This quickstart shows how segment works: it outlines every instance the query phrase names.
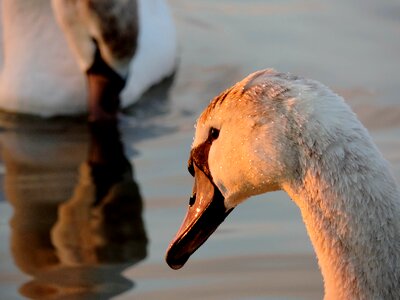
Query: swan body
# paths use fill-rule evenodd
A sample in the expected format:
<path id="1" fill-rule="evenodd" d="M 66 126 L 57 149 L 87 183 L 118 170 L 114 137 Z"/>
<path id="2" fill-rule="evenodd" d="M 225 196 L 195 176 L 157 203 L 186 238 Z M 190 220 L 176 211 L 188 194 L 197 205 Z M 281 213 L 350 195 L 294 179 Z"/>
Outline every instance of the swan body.
<path id="1" fill-rule="evenodd" d="M 400 191 L 388 165 L 373 142 L 369 134 L 343 99 L 318 82 L 269 70 L 263 70 L 250 75 L 214 99 L 198 119 L 189 162 L 189 170 L 195 178 L 195 185 L 186 218 L 169 248 L 166 257 L 168 264 L 175 269 L 182 267 L 189 257 L 212 233 L 230 211 L 251 196 L 275 190 L 285 190 L 299 207 L 318 260 L 324 280 L 325 299 L 400 299 Z"/>
<path id="2" fill-rule="evenodd" d="M 121 106 L 125 107 L 135 102 L 143 92 L 173 72 L 176 64 L 176 35 L 170 12 L 164 0 L 101 1 L 97 0 L 76 1 L 56 0 L 23 1 L 19 0 L 1 0 L 1 17 L 2 35 L 0 39 L 0 109 L 18 113 L 34 114 L 45 117 L 86 113 L 88 109 L 87 99 L 89 94 L 85 74 L 93 63 L 97 47 L 106 64 L 122 79 L 124 88 L 121 93 Z M 123 24 L 125 7 L 112 11 L 104 17 L 100 13 L 96 15 L 95 6 L 112 4 L 135 7 L 131 27 Z M 102 39 L 111 23 L 110 14 L 122 25 L 115 30 L 125 29 L 125 32 L 120 32 L 120 43 L 112 49 L 111 40 Z M 122 54 L 124 47 L 129 49 Z M 115 93 L 120 93 L 120 87 Z"/>

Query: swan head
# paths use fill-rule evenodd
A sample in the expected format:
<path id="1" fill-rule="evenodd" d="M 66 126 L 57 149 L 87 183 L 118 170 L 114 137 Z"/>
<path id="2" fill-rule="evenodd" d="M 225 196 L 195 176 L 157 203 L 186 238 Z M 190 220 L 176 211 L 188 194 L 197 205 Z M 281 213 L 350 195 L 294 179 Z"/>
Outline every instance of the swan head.
<path id="1" fill-rule="evenodd" d="M 296 176 L 299 171 L 298 150 L 298 135 L 307 121 L 307 116 L 312 114 L 313 107 L 304 98 L 318 98 L 313 96 L 315 82 L 302 79 L 289 74 L 278 73 L 272 70 L 263 70 L 250 75 L 214 99 L 197 120 L 195 136 L 191 151 L 188 165 L 190 173 L 195 177 L 195 183 L 187 214 L 181 227 L 168 248 L 166 259 L 168 264 L 175 269 L 182 267 L 192 253 L 205 242 L 232 209 L 251 196 L 281 189 L 285 182 Z"/>
<path id="2" fill-rule="evenodd" d="M 88 101 L 89 121 L 96 122 L 115 122 L 120 106 L 120 95 L 125 86 L 128 76 L 130 64 L 136 54 L 139 32 L 138 5 L 136 0 L 116 1 L 85 1 L 53 0 L 52 5 L 56 18 L 64 33 L 69 45 L 75 56 L 80 68 L 86 75 L 88 83 Z"/>

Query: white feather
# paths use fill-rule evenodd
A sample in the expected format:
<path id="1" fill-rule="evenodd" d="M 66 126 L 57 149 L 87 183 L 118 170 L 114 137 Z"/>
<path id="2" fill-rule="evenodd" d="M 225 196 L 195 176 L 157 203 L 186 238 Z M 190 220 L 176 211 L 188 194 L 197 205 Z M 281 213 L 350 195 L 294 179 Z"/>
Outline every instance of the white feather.
<path id="1" fill-rule="evenodd" d="M 1 0 L 1 26 L 2 34 L 0 42 L 1 47 L 0 70 L 0 109 L 20 113 L 34 114 L 46 117 L 57 115 L 68 115 L 85 113 L 87 109 L 87 96 L 85 76 L 81 71 L 75 58 L 68 46 L 64 34 L 56 22 L 50 0 L 25 1 L 17 0 Z M 130 66 L 130 76 L 122 95 L 122 105 L 125 107 L 135 102 L 145 90 L 173 72 L 176 62 L 176 41 L 175 30 L 170 12 L 164 0 L 138 0 L 139 14 L 139 38 L 137 52 Z"/>
<path id="2" fill-rule="evenodd" d="M 251 196 L 278 189 L 285 190 L 299 207 L 318 258 L 325 284 L 325 299 L 400 299 L 400 191 L 388 164 L 374 144 L 369 134 L 343 99 L 318 82 L 268 70 L 252 74 L 215 99 L 199 118 L 193 148 L 205 141 L 212 126 L 220 130 L 218 139 L 214 140 L 208 154 L 208 162 L 213 180 L 224 195 L 226 208 L 233 208 Z"/>

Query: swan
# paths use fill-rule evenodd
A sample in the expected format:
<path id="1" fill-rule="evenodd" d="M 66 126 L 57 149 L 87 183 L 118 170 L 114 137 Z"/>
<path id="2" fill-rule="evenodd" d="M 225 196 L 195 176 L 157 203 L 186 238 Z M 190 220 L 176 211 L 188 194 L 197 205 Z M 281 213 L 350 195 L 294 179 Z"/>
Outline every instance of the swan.
<path id="1" fill-rule="evenodd" d="M 373 142 L 369 134 L 344 100 L 319 82 L 272 70 L 262 70 L 250 75 L 214 99 L 198 119 L 188 165 L 195 182 L 186 217 L 167 250 L 166 261 L 172 269 L 180 269 L 192 253 L 200 247 L 234 208 L 251 196 L 277 190 L 284 190 L 299 207 L 311 241 L 315 250 L 324 280 L 325 299 L 400 299 L 400 195 L 399 188 L 387 163 Z"/>
<path id="2" fill-rule="evenodd" d="M 42 117 L 83 114 L 89 112 L 89 119 L 105 119 L 114 118 L 117 108 L 132 105 L 148 88 L 174 72 L 176 65 L 176 33 L 171 14 L 165 0 L 126 0 L 122 1 L 86 0 L 41 0 L 35 1 L 13 0 L 0 0 L 1 9 L 0 60 L 0 109 L 11 112 L 38 115 Z"/>

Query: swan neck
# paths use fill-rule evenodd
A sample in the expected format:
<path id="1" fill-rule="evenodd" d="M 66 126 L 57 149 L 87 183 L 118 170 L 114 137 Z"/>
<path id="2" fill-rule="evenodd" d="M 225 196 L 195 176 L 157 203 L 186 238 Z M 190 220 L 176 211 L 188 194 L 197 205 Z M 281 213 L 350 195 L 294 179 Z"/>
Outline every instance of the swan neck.
<path id="1" fill-rule="evenodd" d="M 365 148 L 361 151 L 355 146 L 360 140 L 347 145 L 340 149 L 335 146 L 325 151 L 323 155 L 318 155 L 314 152 L 307 151 L 309 157 L 304 157 L 302 167 L 303 172 L 302 179 L 285 184 L 284 188 L 300 209 L 310 238 L 315 250 L 324 279 L 325 289 L 325 299 L 400 299 L 400 227 L 399 223 L 400 209 L 399 189 L 388 167 L 378 151 L 368 140 L 362 140 Z"/>

